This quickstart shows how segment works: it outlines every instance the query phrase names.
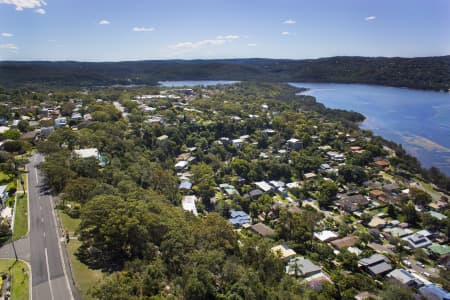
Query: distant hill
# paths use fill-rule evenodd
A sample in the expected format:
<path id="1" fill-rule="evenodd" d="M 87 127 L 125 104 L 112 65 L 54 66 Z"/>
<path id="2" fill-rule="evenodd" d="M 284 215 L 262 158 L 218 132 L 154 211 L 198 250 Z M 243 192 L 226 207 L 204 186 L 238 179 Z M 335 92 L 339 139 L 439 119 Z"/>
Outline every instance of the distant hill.
<path id="1" fill-rule="evenodd" d="M 64 86 L 82 86 L 124 84 L 154 84 L 162 80 L 213 80 L 290 81 L 352 83 L 361 83 L 446 91 L 450 89 L 450 55 L 439 57 L 401 58 L 336 57 L 301 60 L 273 59 L 232 59 L 210 60 L 165 60 L 143 61 L 107 62 L 79 62 L 69 61 L 57 62 L 35 61 L 26 62 L 10 61 L 0 62 L 0 84 L 9 87 L 29 85 Z"/>

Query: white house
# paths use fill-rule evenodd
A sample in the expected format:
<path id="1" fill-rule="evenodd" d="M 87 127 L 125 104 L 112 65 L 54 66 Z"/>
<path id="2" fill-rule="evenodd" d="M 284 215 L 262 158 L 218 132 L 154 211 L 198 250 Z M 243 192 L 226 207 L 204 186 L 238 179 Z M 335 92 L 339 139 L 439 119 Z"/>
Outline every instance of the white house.
<path id="1" fill-rule="evenodd" d="M 81 158 L 90 158 L 92 157 L 98 159 L 100 158 L 100 154 L 98 149 L 96 148 L 88 148 L 84 149 L 74 150 L 74 154 Z"/>

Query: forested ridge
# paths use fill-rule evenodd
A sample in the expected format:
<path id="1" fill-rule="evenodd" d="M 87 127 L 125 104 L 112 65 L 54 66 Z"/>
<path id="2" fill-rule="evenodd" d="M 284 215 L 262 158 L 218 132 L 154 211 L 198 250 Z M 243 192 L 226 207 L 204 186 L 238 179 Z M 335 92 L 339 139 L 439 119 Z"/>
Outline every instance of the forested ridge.
<path id="1" fill-rule="evenodd" d="M 0 83 L 5 86 L 35 85 L 58 86 L 86 86 L 124 84 L 155 84 L 159 81 L 170 80 L 237 80 L 241 81 L 314 82 L 360 83 L 433 90 L 442 90 L 447 91 L 450 87 L 450 55 L 439 57 L 396 58 L 374 57 L 336 57 L 299 60 L 277 59 L 240 59 L 194 60 L 161 60 L 110 62 L 86 62 L 64 61 L 59 62 L 31 61 L 27 62 L 11 61 L 0 62 Z"/>

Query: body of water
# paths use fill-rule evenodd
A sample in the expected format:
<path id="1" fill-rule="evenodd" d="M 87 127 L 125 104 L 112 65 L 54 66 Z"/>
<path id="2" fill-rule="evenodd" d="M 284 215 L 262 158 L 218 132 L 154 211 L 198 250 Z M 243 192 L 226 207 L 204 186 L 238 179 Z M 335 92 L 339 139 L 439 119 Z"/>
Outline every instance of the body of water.
<path id="1" fill-rule="evenodd" d="M 291 85 L 308 89 L 304 94 L 313 96 L 320 102 L 331 108 L 336 108 L 357 111 L 367 116 L 360 128 L 372 130 L 375 134 L 401 144 L 411 154 L 417 157 L 425 167 L 436 166 L 450 176 L 450 93 L 416 90 L 401 88 L 355 84 L 309 83 L 291 83 Z"/>

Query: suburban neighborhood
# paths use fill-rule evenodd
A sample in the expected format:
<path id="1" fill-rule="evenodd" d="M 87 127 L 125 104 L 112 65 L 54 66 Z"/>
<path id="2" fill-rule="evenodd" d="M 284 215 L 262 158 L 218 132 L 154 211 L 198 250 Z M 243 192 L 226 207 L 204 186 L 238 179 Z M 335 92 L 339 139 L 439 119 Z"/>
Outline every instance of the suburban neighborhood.
<path id="1" fill-rule="evenodd" d="M 386 286 L 397 285 L 424 299 L 450 299 L 449 286 L 450 248 L 449 244 L 450 216 L 448 191 L 409 169 L 404 162 L 408 159 L 402 148 L 358 128 L 351 113 L 333 116 L 307 96 L 296 96 L 291 90 L 275 85 L 241 84 L 188 88 L 153 88 L 145 94 L 146 88 L 102 88 L 67 92 L 63 98 L 61 92 L 36 95 L 32 90 L 26 97 L 30 103 L 3 102 L 0 110 L 2 119 L 0 153 L 1 235 L 6 236 L 14 231 L 15 214 L 28 214 L 17 208 L 17 200 L 25 193 L 26 161 L 38 151 L 47 157 L 38 167 L 45 178 L 45 184 L 54 197 L 61 242 L 71 261 L 69 271 L 83 297 L 107 275 L 107 271 L 94 270 L 83 265 L 82 253 L 95 253 L 101 241 L 92 235 L 96 225 L 88 220 L 88 208 L 97 197 L 149 190 L 166 198 L 165 203 L 184 210 L 187 223 L 208 220 L 212 214 L 218 214 L 235 237 L 241 251 L 255 239 L 268 246 L 267 255 L 274 257 L 282 267 L 283 275 L 306 287 L 308 297 L 340 294 L 341 299 L 382 299 L 379 293 Z M 168 260 L 162 246 L 155 241 L 150 243 L 163 261 Z M 176 295 L 176 289 L 167 277 L 164 295 Z M 81 276 L 93 276 L 99 281 L 86 283 Z M 269 94 L 273 89 L 277 92 L 275 97 Z M 136 254 L 142 260 L 146 255 Z"/>

